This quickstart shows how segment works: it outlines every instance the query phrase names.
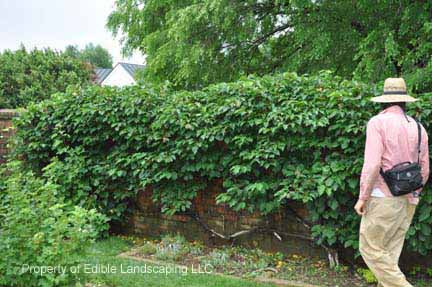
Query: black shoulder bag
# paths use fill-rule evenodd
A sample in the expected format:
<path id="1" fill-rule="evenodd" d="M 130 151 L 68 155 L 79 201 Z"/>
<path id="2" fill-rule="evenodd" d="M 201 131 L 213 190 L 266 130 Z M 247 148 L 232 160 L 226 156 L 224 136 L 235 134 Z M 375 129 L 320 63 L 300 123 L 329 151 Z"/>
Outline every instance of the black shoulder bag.
<path id="1" fill-rule="evenodd" d="M 389 169 L 385 173 L 381 167 L 380 173 L 383 177 L 392 194 L 395 196 L 399 196 L 407 194 L 412 192 L 422 187 L 423 187 L 423 179 L 421 173 L 421 167 L 419 163 L 420 152 L 421 136 L 421 129 L 420 125 L 418 121 L 416 121 L 418 129 L 418 143 L 417 147 L 418 153 L 418 161 L 413 163 L 409 162 L 405 162 L 398 164 Z"/>

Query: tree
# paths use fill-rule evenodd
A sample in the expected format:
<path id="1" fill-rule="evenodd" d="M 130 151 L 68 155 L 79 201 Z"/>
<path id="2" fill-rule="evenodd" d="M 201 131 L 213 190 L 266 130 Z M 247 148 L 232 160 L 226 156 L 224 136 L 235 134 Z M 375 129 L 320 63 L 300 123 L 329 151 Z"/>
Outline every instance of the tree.
<path id="1" fill-rule="evenodd" d="M 80 58 L 80 55 L 81 53 L 76 45 L 69 45 L 65 47 L 64 55 L 74 58 Z"/>
<path id="2" fill-rule="evenodd" d="M 105 49 L 100 45 L 95 45 L 89 42 L 81 52 L 81 59 L 90 63 L 99 68 L 112 68 L 112 57 L 106 49 Z"/>
<path id="3" fill-rule="evenodd" d="M 76 45 L 68 45 L 65 49 L 64 54 L 71 57 L 79 59 L 86 62 L 90 63 L 96 67 L 101 68 L 112 68 L 112 57 L 108 51 L 108 50 L 104 48 L 100 45 L 95 45 L 92 43 L 90 43 L 85 46 L 85 48 L 80 51 Z"/>
<path id="4" fill-rule="evenodd" d="M 248 74 L 262 74 L 289 70 L 304 73 L 312 73 L 324 69 L 330 69 L 343 76 L 375 83 L 389 76 L 405 76 L 415 92 L 422 92 L 432 88 L 432 65 L 430 61 L 432 33 L 432 1 L 381 1 L 363 0 L 359 1 L 327 0 L 244 0 L 184 0 L 180 1 L 134 0 L 117 0 L 115 9 L 108 18 L 107 26 L 113 34 L 124 33 L 123 50 L 127 53 L 137 49 L 146 55 L 147 66 L 144 75 L 147 81 L 158 83 L 170 80 L 176 88 L 196 89 L 215 82 L 231 81 Z"/>
<path id="5" fill-rule="evenodd" d="M 39 50 L 35 49 L 29 52 L 22 46 L 18 51 L 14 51 L 7 50 L 0 54 L 0 108 L 9 108 L 24 107 L 31 101 L 40 101 L 50 97 L 52 93 L 60 92 L 64 92 L 69 85 L 84 85 L 89 84 L 92 78 L 93 70 L 91 66 L 80 60 L 69 57 L 61 53 L 49 49 Z"/>

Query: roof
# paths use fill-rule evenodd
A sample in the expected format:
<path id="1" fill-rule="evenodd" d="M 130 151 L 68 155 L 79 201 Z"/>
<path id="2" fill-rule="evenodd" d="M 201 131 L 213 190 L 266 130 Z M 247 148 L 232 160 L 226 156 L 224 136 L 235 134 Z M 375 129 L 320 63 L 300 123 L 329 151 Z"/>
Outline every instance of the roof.
<path id="1" fill-rule="evenodd" d="M 118 65 L 122 66 L 127 73 L 133 78 L 135 79 L 135 74 L 138 70 L 142 69 L 146 66 L 144 65 L 120 62 L 115 65 L 113 69 L 101 68 L 96 68 L 95 71 L 96 77 L 95 81 L 97 84 L 101 84 L 107 77 Z"/>
<path id="2" fill-rule="evenodd" d="M 135 64 L 119 62 L 117 65 L 121 65 L 128 73 L 130 75 L 135 79 L 135 74 L 139 69 L 143 69 L 145 66 L 146 65 Z"/>
<path id="3" fill-rule="evenodd" d="M 106 77 L 111 73 L 112 69 L 106 68 L 96 68 L 95 71 L 96 78 L 95 81 L 97 84 L 101 84 Z"/>

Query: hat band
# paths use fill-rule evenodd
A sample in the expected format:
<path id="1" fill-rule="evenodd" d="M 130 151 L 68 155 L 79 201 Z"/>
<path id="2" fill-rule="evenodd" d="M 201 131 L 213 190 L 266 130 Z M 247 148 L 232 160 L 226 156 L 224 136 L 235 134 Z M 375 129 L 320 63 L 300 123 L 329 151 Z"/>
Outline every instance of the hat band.
<path id="1" fill-rule="evenodd" d="M 383 95 L 405 95 L 407 94 L 406 91 L 385 91 L 384 90 Z"/>

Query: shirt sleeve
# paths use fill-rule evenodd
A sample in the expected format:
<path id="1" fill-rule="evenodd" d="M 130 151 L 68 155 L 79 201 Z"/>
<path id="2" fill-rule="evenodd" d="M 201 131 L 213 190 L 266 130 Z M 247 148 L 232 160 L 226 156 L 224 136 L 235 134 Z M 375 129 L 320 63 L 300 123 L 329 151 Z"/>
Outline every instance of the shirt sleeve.
<path id="1" fill-rule="evenodd" d="M 364 156 L 364 162 L 361 174 L 360 183 L 360 193 L 359 198 L 365 200 L 369 198 L 374 184 L 378 176 L 381 165 L 381 161 L 382 155 L 384 151 L 384 145 L 382 136 L 377 125 L 377 120 L 372 119 L 367 123 L 366 136 L 366 140 Z"/>
<path id="2" fill-rule="evenodd" d="M 421 147 L 420 160 L 421 172 L 423 180 L 424 185 L 427 181 L 429 177 L 429 173 L 430 169 L 429 164 L 429 159 L 428 140 L 428 136 L 426 131 L 423 127 L 422 130 L 422 139 L 420 149 Z"/>

